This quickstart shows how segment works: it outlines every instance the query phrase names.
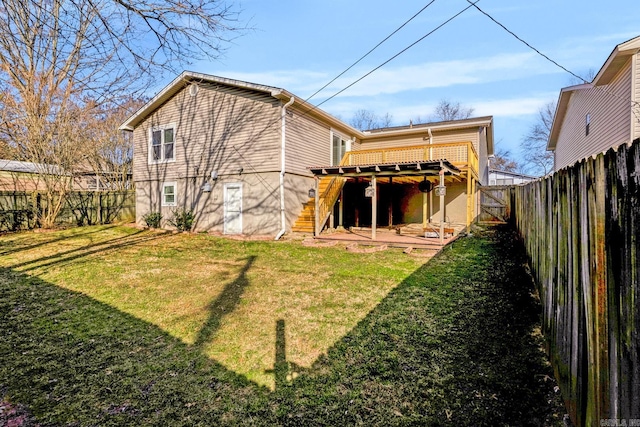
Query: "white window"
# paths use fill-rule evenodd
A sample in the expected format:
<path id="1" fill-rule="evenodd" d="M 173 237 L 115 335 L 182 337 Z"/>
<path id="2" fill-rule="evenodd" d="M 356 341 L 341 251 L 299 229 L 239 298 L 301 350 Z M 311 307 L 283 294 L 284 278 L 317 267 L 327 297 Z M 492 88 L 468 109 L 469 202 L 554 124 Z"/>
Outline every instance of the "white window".
<path id="1" fill-rule="evenodd" d="M 177 188 L 176 182 L 167 182 L 163 183 L 162 190 L 162 206 L 176 206 Z"/>
<path id="2" fill-rule="evenodd" d="M 504 179 L 497 179 L 497 185 L 512 185 L 514 184 L 514 180 L 511 178 L 506 178 Z"/>
<path id="3" fill-rule="evenodd" d="M 347 152 L 351 150 L 351 141 L 344 138 L 340 135 L 332 132 L 331 159 L 331 165 L 335 166 L 339 165 L 342 159 Z"/>
<path id="4" fill-rule="evenodd" d="M 175 126 L 169 125 L 170 126 L 156 127 L 151 130 L 149 154 L 149 162 L 154 163 L 175 161 Z"/>

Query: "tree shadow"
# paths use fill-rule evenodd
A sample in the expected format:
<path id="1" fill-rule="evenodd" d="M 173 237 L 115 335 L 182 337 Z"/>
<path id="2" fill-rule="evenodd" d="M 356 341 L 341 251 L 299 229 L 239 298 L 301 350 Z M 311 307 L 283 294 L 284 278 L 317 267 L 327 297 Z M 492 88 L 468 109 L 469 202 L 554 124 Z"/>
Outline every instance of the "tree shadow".
<path id="1" fill-rule="evenodd" d="M 348 333 L 288 386 L 276 390 L 278 423 L 285 425 L 465 425 L 483 426 L 504 425 L 561 425 L 564 409 L 560 395 L 554 389 L 553 371 L 542 349 L 542 339 L 536 331 L 539 324 L 539 304 L 533 296 L 534 286 L 526 268 L 526 255 L 512 231 L 492 237 L 459 239 L 408 277 Z"/>
<path id="2" fill-rule="evenodd" d="M 0 341 L 0 398 L 25 405 L 41 425 L 235 425 L 252 424 L 251 420 L 270 419 L 267 401 L 270 391 L 231 371 L 194 348 L 173 337 L 159 328 L 80 293 L 64 289 L 39 279 L 0 267 L 0 327 L 3 337 Z"/>
<path id="3" fill-rule="evenodd" d="M 194 344 L 195 347 L 201 349 L 209 343 L 219 328 L 223 317 L 232 313 L 240 302 L 243 293 L 250 284 L 247 274 L 257 257 L 253 255 L 247 258 L 236 279 L 226 285 L 223 290 L 217 298 L 209 304 L 208 309 L 209 314 L 207 319 L 200 330 Z"/>
<path id="4" fill-rule="evenodd" d="M 167 231 L 157 232 L 150 232 L 143 230 L 138 230 L 133 233 L 128 235 L 90 244 L 36 259 L 18 263 L 10 266 L 13 269 L 19 269 L 22 271 L 29 271 L 45 267 L 67 263 L 80 258 L 95 254 L 113 250 L 118 250 L 134 245 L 168 237 L 171 233 Z"/>
<path id="5" fill-rule="evenodd" d="M 77 238 L 78 235 L 86 236 L 94 234 L 101 234 L 104 230 L 115 227 L 115 225 L 104 226 L 104 227 L 88 229 L 78 228 L 78 233 L 62 235 L 52 239 L 47 239 L 40 242 L 28 245 L 16 245 L 14 244 L 8 245 L 6 241 L 2 241 L 3 249 L 0 253 L 0 255 L 9 255 L 17 252 L 26 251 L 50 244 L 70 239 Z"/>
<path id="6" fill-rule="evenodd" d="M 261 387 L 206 357 L 202 349 L 214 336 L 224 318 L 237 307 L 249 282 L 247 274 L 257 257 L 247 257 L 237 276 L 209 306 L 209 315 L 193 346 L 186 345 L 155 326 L 85 296 L 8 269 L 0 269 L 0 384 L 0 393 L 7 393 L 13 401 L 27 405 L 44 424 L 109 425 L 353 425 L 562 425 L 552 414 L 560 399 L 554 391 L 553 373 L 540 349 L 541 338 L 534 333 L 538 324 L 539 307 L 534 297 L 523 248 L 510 230 L 502 235 L 459 239 L 404 280 L 389 295 L 310 368 L 304 370 L 287 360 L 286 321 L 278 318 L 275 327 L 275 393 Z M 81 256 L 72 252 L 65 256 Z"/>

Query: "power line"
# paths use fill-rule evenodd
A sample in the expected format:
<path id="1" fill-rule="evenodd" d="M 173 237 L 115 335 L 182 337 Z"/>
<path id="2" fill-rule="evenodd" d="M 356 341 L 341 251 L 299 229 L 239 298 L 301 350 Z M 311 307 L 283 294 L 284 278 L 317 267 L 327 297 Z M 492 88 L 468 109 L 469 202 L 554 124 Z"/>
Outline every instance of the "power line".
<path id="1" fill-rule="evenodd" d="M 592 83 L 563 66 L 527 42 L 494 18 L 488 13 L 483 10 L 470 0 L 467 0 L 468 3 L 492 21 L 510 34 L 519 41 L 545 59 L 571 75 L 575 77 L 584 83 L 588 84 Z M 609 95 L 630 103 L 632 105 L 631 109 L 634 116 L 640 120 L 634 106 L 640 106 L 640 103 L 630 98 L 625 98 L 608 90 L 605 86 L 593 86 L 596 90 L 600 90 Z"/>
<path id="2" fill-rule="evenodd" d="M 475 4 L 481 0 L 478 0 L 474 3 L 473 3 L 460 11 L 417 40 L 388 59 L 347 86 L 315 106 L 316 108 L 337 96 L 367 77 L 393 60 L 411 48 L 419 43 L 432 34 L 475 5 Z"/>
<path id="3" fill-rule="evenodd" d="M 322 91 L 355 66 L 394 35 L 425 10 L 437 0 L 432 0 L 426 5 L 385 38 L 361 57 L 338 75 L 315 92 L 312 95 L 305 99 L 305 101 L 308 101 L 316 95 Z"/>
<path id="4" fill-rule="evenodd" d="M 472 6 L 476 8 L 480 12 L 487 17 L 496 24 L 502 28 L 518 40 L 536 53 L 563 70 L 568 73 L 585 83 L 589 83 L 583 78 L 579 76 L 546 55 L 518 36 L 514 32 L 510 30 L 504 25 L 498 21 L 489 14 L 480 8 L 476 4 L 477 2 L 474 3 L 469 0 L 465 0 Z"/>
<path id="5" fill-rule="evenodd" d="M 306 116 L 313 111 L 317 110 L 320 106 L 348 89 L 357 83 L 370 75 L 402 54 L 447 24 L 472 7 L 472 5 L 469 5 L 457 13 L 417 40 L 388 59 L 339 91 L 335 93 L 317 105 L 312 105 L 293 118 L 295 120 Z M 423 8 L 389 36 L 370 51 L 367 55 L 394 34 L 424 10 L 432 4 L 436 0 L 433 0 Z M 280 118 L 277 118 L 268 123 L 265 130 L 279 122 Z M 348 70 L 348 69 L 332 80 L 334 81 Z M 325 88 L 331 82 L 316 92 L 316 94 Z M 362 58 L 355 62 L 360 62 Z M 314 94 L 306 99 L 310 99 Z M 476 3 L 480 1 L 481 0 L 477 0 Z M 355 63 L 350 68 L 352 68 Z"/>

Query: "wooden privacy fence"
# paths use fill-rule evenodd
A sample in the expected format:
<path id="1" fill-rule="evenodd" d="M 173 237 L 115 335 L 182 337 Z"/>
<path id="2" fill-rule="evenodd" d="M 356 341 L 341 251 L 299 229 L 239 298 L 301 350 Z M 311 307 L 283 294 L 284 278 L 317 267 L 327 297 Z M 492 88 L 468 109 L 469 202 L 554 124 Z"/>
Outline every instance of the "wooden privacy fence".
<path id="1" fill-rule="evenodd" d="M 480 188 L 480 212 L 477 221 L 485 223 L 506 223 L 510 216 L 510 209 L 509 202 L 510 198 L 511 186 L 484 186 Z"/>
<path id="2" fill-rule="evenodd" d="M 56 219 L 56 223 L 63 224 L 83 225 L 104 224 L 119 221 L 126 222 L 135 220 L 135 191 L 92 192 L 88 191 L 75 191 L 69 193 L 61 210 Z M 38 227 L 38 218 L 40 213 L 45 208 L 46 198 L 37 192 L 25 191 L 0 191 L 0 231 L 29 229 Z"/>
<path id="3" fill-rule="evenodd" d="M 531 261 L 532 271 L 538 285 L 543 311 L 543 332 L 547 339 L 549 353 L 569 412 L 575 424 L 579 426 L 602 425 L 600 420 L 620 420 L 640 422 L 640 139 L 630 146 L 625 145 L 562 170 L 547 178 L 511 189 L 511 207 L 512 219 L 524 240 Z"/>

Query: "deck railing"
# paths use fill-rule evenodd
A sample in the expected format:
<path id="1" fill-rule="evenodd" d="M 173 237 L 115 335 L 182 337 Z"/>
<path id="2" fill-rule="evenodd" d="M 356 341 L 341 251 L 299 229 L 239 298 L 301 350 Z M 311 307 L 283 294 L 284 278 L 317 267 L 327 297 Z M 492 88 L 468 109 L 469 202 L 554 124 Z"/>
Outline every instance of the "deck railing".
<path id="1" fill-rule="evenodd" d="M 403 163 L 416 161 L 447 160 L 459 168 L 468 168 L 476 174 L 478 173 L 478 155 L 472 143 L 468 142 L 460 142 L 418 145 L 414 146 L 391 148 L 370 149 L 347 152 L 341 164 L 348 165 L 367 165 L 385 163 Z"/>
<path id="2" fill-rule="evenodd" d="M 368 165 L 386 163 L 404 163 L 416 161 L 447 160 L 455 166 L 461 169 L 468 168 L 469 172 L 478 173 L 478 155 L 472 143 L 468 142 L 459 142 L 421 145 L 402 147 L 359 150 L 347 152 L 341 160 L 340 165 Z M 327 220 L 345 182 L 345 177 L 324 177 L 330 181 L 318 198 L 318 203 L 315 210 L 316 224 L 317 233 Z"/>

